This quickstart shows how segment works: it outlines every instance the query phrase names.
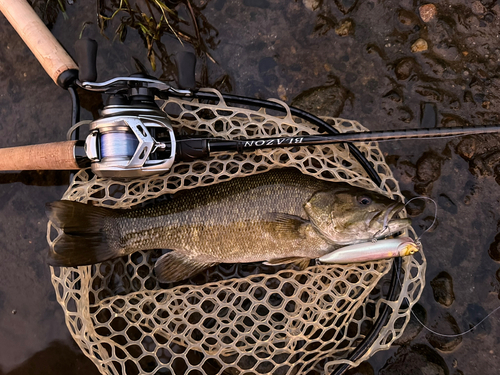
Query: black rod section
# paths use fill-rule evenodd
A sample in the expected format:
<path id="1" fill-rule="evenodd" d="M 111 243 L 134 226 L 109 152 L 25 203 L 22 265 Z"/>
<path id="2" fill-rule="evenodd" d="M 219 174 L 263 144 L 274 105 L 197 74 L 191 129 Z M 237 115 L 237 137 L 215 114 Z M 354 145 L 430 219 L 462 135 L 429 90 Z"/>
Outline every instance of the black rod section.
<path id="1" fill-rule="evenodd" d="M 464 127 L 402 130 L 348 133 L 324 135 L 313 135 L 289 137 L 281 137 L 235 140 L 228 140 L 213 138 L 197 138 L 177 140 L 178 149 L 177 156 L 179 160 L 194 160 L 207 157 L 214 152 L 243 152 L 252 151 L 258 149 L 291 147 L 351 142 L 372 141 L 418 139 L 435 138 L 461 136 L 473 134 L 500 133 L 500 126 L 480 126 L 478 127 Z"/>

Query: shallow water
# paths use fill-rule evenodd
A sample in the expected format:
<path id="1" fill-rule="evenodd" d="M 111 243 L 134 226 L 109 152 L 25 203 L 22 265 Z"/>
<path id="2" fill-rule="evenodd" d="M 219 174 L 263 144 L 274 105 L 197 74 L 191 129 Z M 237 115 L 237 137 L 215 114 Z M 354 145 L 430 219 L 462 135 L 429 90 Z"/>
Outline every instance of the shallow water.
<path id="1" fill-rule="evenodd" d="M 198 82 L 236 94 L 266 98 L 276 97 L 319 114 L 354 119 L 373 130 L 498 123 L 500 111 L 500 81 L 496 72 L 499 60 L 500 6 L 493 1 L 443 1 L 438 4 L 436 19 L 424 24 L 418 13 L 420 3 L 412 1 L 365 1 L 347 0 L 323 1 L 229 0 L 199 1 L 193 2 L 207 20 L 200 32 L 215 63 L 208 58 L 200 59 L 197 69 Z M 477 138 L 387 142 L 380 144 L 406 196 L 425 194 L 438 201 L 438 226 L 422 238 L 428 262 L 425 288 L 420 303 L 428 326 L 444 333 L 463 332 L 500 304 L 498 297 L 500 289 L 498 233 L 500 192 L 500 144 L 498 137 L 492 135 Z M 98 372 L 74 344 L 65 326 L 62 310 L 56 302 L 44 256 L 46 249 L 44 203 L 60 198 L 67 185 L 69 174 L 65 172 L 25 172 L 0 175 L 0 217 L 2 222 L 0 279 L 0 374 L 90 374 Z M 0 22 L 1 49 L 0 81 L 1 147 L 63 140 L 70 121 L 70 100 L 68 94 L 54 85 L 3 17 Z M 409 327 L 401 345 L 377 354 L 351 374 L 494 374 L 499 361 L 497 350 L 500 334 L 500 312 L 460 340 L 441 340 L 415 326 Z M 172 66 L 166 61 L 153 72 L 150 68 L 144 43 L 134 30 L 129 30 L 124 44 L 112 40 L 111 25 L 108 39 L 93 33 L 99 44 L 98 66 L 99 80 L 135 72 L 133 57 L 140 61 L 156 77 L 169 78 L 173 76 Z M 70 53 L 85 21 L 95 22 L 95 6 L 82 2 L 67 6 L 67 21 L 59 13 L 51 30 Z M 416 227 L 423 228 L 431 223 L 432 208 L 429 204 L 423 213 L 414 210 Z M 83 118 L 89 119 L 99 106 L 99 100 L 85 95 Z M 165 36 L 163 40 L 170 54 L 181 48 L 175 38 Z M 411 47 L 419 37 L 427 41 L 428 51 L 412 52 Z M 451 278 L 454 298 L 449 291 Z"/>

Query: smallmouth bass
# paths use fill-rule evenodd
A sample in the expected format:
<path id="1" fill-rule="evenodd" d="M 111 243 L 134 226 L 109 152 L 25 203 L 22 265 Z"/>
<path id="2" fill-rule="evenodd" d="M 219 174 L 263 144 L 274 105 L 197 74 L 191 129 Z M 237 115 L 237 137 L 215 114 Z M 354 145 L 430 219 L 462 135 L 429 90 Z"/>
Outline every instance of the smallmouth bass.
<path id="1" fill-rule="evenodd" d="M 163 248 L 174 250 L 157 259 L 154 272 L 161 281 L 181 281 L 219 263 L 241 263 L 265 261 L 271 264 L 294 263 L 305 268 L 311 259 L 318 258 L 342 246 L 384 237 L 401 231 L 410 226 L 410 219 L 401 219 L 395 216 L 405 205 L 380 194 L 343 183 L 333 183 L 305 175 L 295 169 L 281 169 L 242 178 L 236 178 L 219 184 L 177 192 L 171 201 L 136 209 L 110 209 L 69 201 L 58 201 L 47 204 L 47 217 L 65 233 L 49 253 L 49 263 L 55 266 L 77 266 L 97 263 L 143 250 Z"/>

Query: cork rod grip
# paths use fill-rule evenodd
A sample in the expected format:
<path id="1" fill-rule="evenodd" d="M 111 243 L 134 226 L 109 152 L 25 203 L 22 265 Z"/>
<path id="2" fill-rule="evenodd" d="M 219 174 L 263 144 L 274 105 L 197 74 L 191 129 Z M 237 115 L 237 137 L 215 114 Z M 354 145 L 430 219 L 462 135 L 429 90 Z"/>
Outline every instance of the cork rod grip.
<path id="1" fill-rule="evenodd" d="M 6 148 L 0 149 L 0 171 L 40 170 L 70 170 L 79 169 L 75 156 L 75 147 L 76 141 L 67 141 L 63 142 L 58 142 L 35 145 Z"/>
<path id="2" fill-rule="evenodd" d="M 61 85 L 58 79 L 62 73 L 71 70 L 77 70 L 78 68 L 76 64 L 46 27 L 26 0 L 0 0 L 0 10 L 21 37 L 26 44 L 33 53 L 48 74 L 56 84 Z"/>

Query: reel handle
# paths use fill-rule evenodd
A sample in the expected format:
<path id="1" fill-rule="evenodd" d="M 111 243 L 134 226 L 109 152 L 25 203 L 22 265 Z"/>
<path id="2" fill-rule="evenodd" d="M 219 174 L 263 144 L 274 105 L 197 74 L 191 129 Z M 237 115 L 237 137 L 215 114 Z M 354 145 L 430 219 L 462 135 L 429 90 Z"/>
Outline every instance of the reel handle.
<path id="1" fill-rule="evenodd" d="M 0 149 L 0 171 L 42 170 L 76 170 L 89 165 L 88 159 L 83 160 L 84 151 L 82 141 L 65 141 L 63 142 L 58 142 L 35 145 L 13 147 Z"/>
<path id="2" fill-rule="evenodd" d="M 87 38 L 83 38 L 75 41 L 75 49 L 76 57 L 80 69 L 79 74 L 79 80 L 82 82 L 86 81 L 91 82 L 95 82 L 97 79 L 97 75 L 96 60 L 98 45 L 96 41 L 92 39 Z"/>
<path id="3" fill-rule="evenodd" d="M 189 51 L 184 50 L 177 53 L 175 57 L 175 63 L 177 67 L 178 75 L 178 85 L 180 89 L 184 89 L 193 90 L 196 88 L 195 71 L 196 63 L 196 58 L 195 54 Z"/>
<path id="4" fill-rule="evenodd" d="M 47 28 L 26 0 L 0 0 L 0 10 L 21 37 L 54 82 L 63 88 L 67 88 L 75 79 L 77 75 L 78 68 L 76 64 Z"/>

